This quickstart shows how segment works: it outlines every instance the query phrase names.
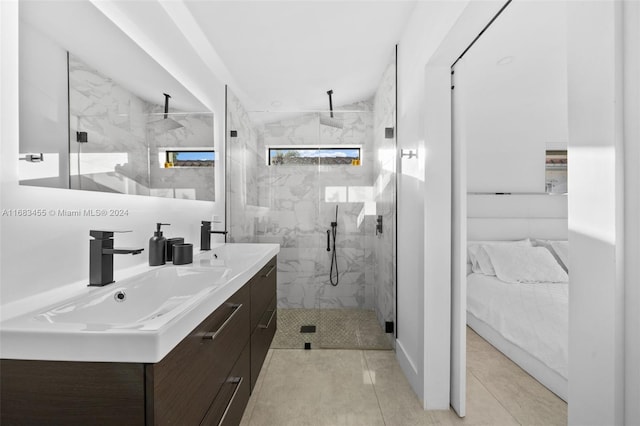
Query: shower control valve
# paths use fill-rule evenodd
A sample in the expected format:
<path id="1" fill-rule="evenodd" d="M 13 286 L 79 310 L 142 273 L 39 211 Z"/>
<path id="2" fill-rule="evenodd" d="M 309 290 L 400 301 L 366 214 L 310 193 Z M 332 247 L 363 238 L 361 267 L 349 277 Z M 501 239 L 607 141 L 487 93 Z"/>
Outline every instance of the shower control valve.
<path id="1" fill-rule="evenodd" d="M 378 215 L 376 221 L 376 235 L 382 234 L 383 232 L 383 217 L 382 215 Z"/>

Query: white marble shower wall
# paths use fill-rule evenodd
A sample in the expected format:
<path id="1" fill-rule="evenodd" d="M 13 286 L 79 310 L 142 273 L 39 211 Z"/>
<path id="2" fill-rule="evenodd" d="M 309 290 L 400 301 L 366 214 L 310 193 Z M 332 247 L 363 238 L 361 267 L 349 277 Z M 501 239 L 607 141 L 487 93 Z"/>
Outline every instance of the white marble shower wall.
<path id="1" fill-rule="evenodd" d="M 267 242 L 280 244 L 278 272 L 278 307 L 283 308 L 348 308 L 374 309 L 381 324 L 395 319 L 395 138 L 385 139 L 385 127 L 395 127 L 395 68 L 392 64 L 384 74 L 379 89 L 371 100 L 336 108 L 335 119 L 343 123 L 342 129 L 320 124 L 320 113 L 291 113 L 247 112 L 233 93 L 228 89 L 227 102 L 227 122 L 228 182 L 227 203 L 231 242 Z M 267 162 L 268 147 L 283 146 L 361 146 L 361 165 L 292 164 L 269 166 Z M 340 281 L 337 287 L 332 286 L 329 281 L 331 253 L 327 251 L 327 231 L 334 220 L 336 205 L 338 209 L 337 247 Z M 376 235 L 375 226 L 377 214 L 383 215 L 383 234 Z M 232 130 L 237 131 L 237 137 L 229 137 Z"/>
<path id="2" fill-rule="evenodd" d="M 371 102 L 358 102 L 338 109 L 355 112 L 335 112 L 335 118 L 343 123 L 342 129 L 320 124 L 320 113 L 309 113 L 273 121 L 264 115 L 259 118 L 258 135 L 259 170 L 258 191 L 260 205 L 269 207 L 268 214 L 259 221 L 256 229 L 258 241 L 279 241 L 282 245 L 279 260 L 278 306 L 285 308 L 374 308 L 371 238 L 373 217 L 365 215 L 365 200 L 372 203 L 372 137 L 373 115 Z M 281 146 L 332 146 L 361 145 L 361 165 L 290 165 L 268 166 L 266 158 L 268 147 Z M 331 252 L 327 252 L 327 230 L 331 229 L 330 222 L 335 221 L 336 207 L 338 205 L 337 262 L 339 273 L 339 286 L 330 285 Z"/>
<path id="3" fill-rule="evenodd" d="M 154 123 L 164 119 L 163 114 L 155 113 L 160 107 L 154 105 L 152 114 L 147 125 L 147 142 L 149 146 L 149 161 L 150 195 L 168 198 L 190 199 L 208 201 L 215 201 L 215 169 L 211 167 L 177 168 L 171 167 L 165 169 L 166 150 L 179 148 L 191 150 L 203 149 L 207 151 L 213 149 L 213 115 L 209 113 L 175 113 L 168 115 L 171 119 L 179 123 L 182 127 L 167 131 L 158 130 Z"/>
<path id="4" fill-rule="evenodd" d="M 70 160 L 71 188 L 149 195 L 148 153 L 145 129 L 149 104 L 87 65 L 76 57 L 69 54 L 69 99 L 70 121 Z M 76 131 L 88 132 L 88 143 L 76 143 Z M 122 179 L 114 178 L 113 171 L 119 166 L 123 168 Z"/>
<path id="5" fill-rule="evenodd" d="M 180 123 L 183 127 L 167 131 L 154 124 L 164 119 L 162 105 L 145 101 L 98 71 L 92 68 L 73 55 L 69 55 L 70 153 L 71 188 L 81 189 L 210 201 L 214 201 L 214 168 L 174 169 L 164 168 L 163 148 L 204 149 L 213 150 L 213 117 L 211 113 L 171 113 L 170 118 Z M 76 131 L 87 132 L 88 143 L 76 143 Z M 159 90 L 159 99 L 164 98 Z"/>
<path id="6" fill-rule="evenodd" d="M 231 242 L 274 242 L 282 245 L 279 256 L 278 307 L 329 308 L 349 307 L 373 309 L 375 304 L 371 241 L 374 230 L 374 216 L 365 216 L 364 201 L 368 200 L 368 208 L 372 209 L 373 197 L 372 174 L 374 161 L 372 137 L 373 120 L 372 101 L 358 103 L 340 108 L 351 112 L 336 112 L 335 118 L 344 122 L 343 130 L 320 124 L 320 115 L 316 113 L 290 114 L 286 117 L 270 113 L 247 113 L 235 95 L 228 90 L 227 101 L 228 196 L 227 201 Z M 278 145 L 308 146 L 327 145 L 357 145 L 362 147 L 362 165 L 291 165 L 267 166 L 267 148 Z M 338 267 L 340 274 L 340 284 L 335 288 L 329 283 L 330 253 L 326 251 L 327 231 L 334 220 L 336 204 L 338 208 Z M 229 137 L 232 130 L 237 132 L 237 137 Z"/>

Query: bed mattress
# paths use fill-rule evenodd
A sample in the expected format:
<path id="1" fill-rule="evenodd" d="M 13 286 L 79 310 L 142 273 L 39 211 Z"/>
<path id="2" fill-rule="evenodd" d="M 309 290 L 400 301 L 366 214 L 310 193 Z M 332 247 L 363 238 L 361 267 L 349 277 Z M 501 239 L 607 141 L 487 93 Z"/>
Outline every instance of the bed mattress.
<path id="1" fill-rule="evenodd" d="M 568 376 L 568 283 L 556 283 L 514 284 L 501 281 L 495 277 L 474 273 L 467 277 L 467 312 L 489 327 L 500 337 L 510 344 L 518 348 L 566 380 Z M 535 377 L 535 372 L 528 371 Z"/>

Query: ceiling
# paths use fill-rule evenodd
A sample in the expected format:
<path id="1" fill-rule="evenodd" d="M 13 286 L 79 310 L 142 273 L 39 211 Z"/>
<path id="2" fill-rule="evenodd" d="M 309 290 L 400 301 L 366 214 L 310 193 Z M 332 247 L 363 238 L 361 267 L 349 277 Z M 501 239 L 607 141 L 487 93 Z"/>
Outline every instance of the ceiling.
<path id="1" fill-rule="evenodd" d="M 215 84 L 226 83 L 250 111 L 290 111 L 328 109 L 327 90 L 332 89 L 334 108 L 367 99 L 375 93 L 384 71 L 394 58 L 394 51 L 417 0 L 357 0 L 353 1 L 311 0 L 270 1 L 266 0 L 203 0 L 93 0 L 89 2 L 69 0 L 31 1 L 21 3 L 21 18 L 93 67 L 149 101 L 161 103 L 163 91 L 171 94 L 173 107 L 184 110 L 202 110 L 202 104 L 187 95 L 190 91 L 211 110 Z M 160 62 L 165 70 L 158 70 Z"/>
<path id="2" fill-rule="evenodd" d="M 230 85 L 238 91 L 248 110 L 299 110 L 328 108 L 327 90 L 332 89 L 335 107 L 366 99 L 373 95 L 385 70 L 394 57 L 394 47 L 398 42 L 416 2 L 410 1 L 202 1 L 186 0 L 185 4 L 209 43 L 218 54 L 234 80 Z"/>
<path id="3" fill-rule="evenodd" d="M 172 97 L 171 106 L 181 111 L 203 111 L 207 108 L 173 76 L 108 18 L 88 2 L 73 0 L 64 1 L 31 0 L 19 2 L 20 25 L 28 26 L 75 56 L 99 72 L 151 103 L 160 105 L 164 103 L 163 93 L 169 93 Z"/>

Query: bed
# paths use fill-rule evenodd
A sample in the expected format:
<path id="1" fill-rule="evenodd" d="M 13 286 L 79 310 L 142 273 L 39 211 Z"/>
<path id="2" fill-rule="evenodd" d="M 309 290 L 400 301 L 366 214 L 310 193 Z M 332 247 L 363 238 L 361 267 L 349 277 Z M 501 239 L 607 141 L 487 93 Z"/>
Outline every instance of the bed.
<path id="1" fill-rule="evenodd" d="M 537 241 L 527 239 L 519 242 L 509 241 L 473 242 L 469 244 L 469 273 L 467 277 L 467 324 L 481 336 L 562 399 L 567 401 L 568 383 L 568 276 L 566 266 L 561 260 L 568 250 L 566 242 L 559 244 L 556 252 L 548 241 Z"/>

